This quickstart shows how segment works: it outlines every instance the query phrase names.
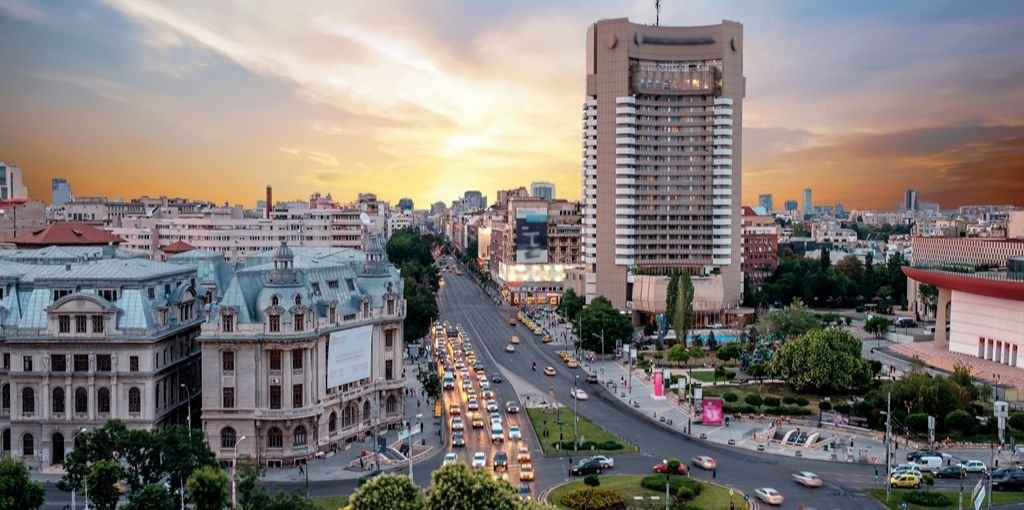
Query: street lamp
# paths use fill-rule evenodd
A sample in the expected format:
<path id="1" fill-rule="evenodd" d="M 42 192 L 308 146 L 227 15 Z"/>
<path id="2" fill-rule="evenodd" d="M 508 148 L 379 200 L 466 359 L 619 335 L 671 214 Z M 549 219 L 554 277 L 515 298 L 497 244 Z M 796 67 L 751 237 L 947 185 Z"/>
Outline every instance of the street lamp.
<path id="1" fill-rule="evenodd" d="M 188 386 L 183 383 L 178 386 L 185 389 L 187 397 L 186 399 L 187 411 L 187 427 L 190 441 L 192 437 L 191 429 L 192 431 L 191 408 L 191 401 L 192 395 L 191 391 Z"/>
<path id="2" fill-rule="evenodd" d="M 413 431 L 411 421 L 408 432 L 408 444 L 409 446 L 407 456 L 408 456 L 409 470 L 409 477 L 411 483 L 413 480 L 413 474 L 412 451 L 412 447 L 413 443 L 412 439 Z M 418 414 L 414 417 L 422 423 L 422 414 Z"/>
<path id="3" fill-rule="evenodd" d="M 579 376 L 575 375 L 573 394 L 574 400 L 574 451 L 578 452 L 579 441 L 578 434 L 578 411 L 577 413 L 579 399 L 577 392 L 578 382 Z"/>
<path id="4" fill-rule="evenodd" d="M 237 454 L 239 444 L 246 439 L 245 435 L 240 436 L 234 444 L 233 453 L 231 483 L 231 507 L 233 510 L 237 508 L 236 489 Z"/>
<path id="5" fill-rule="evenodd" d="M 72 487 L 71 502 L 71 510 L 77 510 L 76 501 L 76 491 L 73 485 Z M 72 438 L 73 449 L 78 436 L 88 431 L 84 427 L 79 430 Z M 88 510 L 88 489 L 87 484 L 82 483 L 85 486 L 86 510 Z"/>
<path id="6" fill-rule="evenodd" d="M 662 464 L 665 468 L 665 488 L 665 510 L 669 510 L 669 504 L 670 495 L 669 497 L 670 483 L 670 477 L 669 462 L 667 459 L 663 459 L 663 464 Z"/>

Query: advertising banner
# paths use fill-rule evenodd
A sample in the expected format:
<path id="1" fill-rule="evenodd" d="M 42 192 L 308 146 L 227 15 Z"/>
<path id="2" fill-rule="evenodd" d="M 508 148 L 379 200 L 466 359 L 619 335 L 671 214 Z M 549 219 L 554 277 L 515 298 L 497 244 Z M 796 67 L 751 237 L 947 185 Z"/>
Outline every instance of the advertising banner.
<path id="1" fill-rule="evenodd" d="M 515 244 L 516 254 L 516 262 L 521 264 L 526 263 L 548 263 L 547 244 L 547 234 L 548 220 L 546 208 L 518 208 L 516 212 L 516 240 Z"/>
<path id="2" fill-rule="evenodd" d="M 703 425 L 710 426 L 721 426 L 723 423 L 723 419 L 722 400 L 718 398 L 707 398 L 702 401 L 702 419 Z"/>
<path id="3" fill-rule="evenodd" d="M 371 350 L 373 325 L 366 325 L 340 331 L 332 332 L 329 339 L 327 359 L 327 387 L 331 388 L 370 377 L 371 371 Z"/>
<path id="4" fill-rule="evenodd" d="M 664 399 L 664 383 L 663 374 L 659 371 L 655 371 L 653 375 L 652 381 L 653 387 L 653 398 L 658 399 Z"/>

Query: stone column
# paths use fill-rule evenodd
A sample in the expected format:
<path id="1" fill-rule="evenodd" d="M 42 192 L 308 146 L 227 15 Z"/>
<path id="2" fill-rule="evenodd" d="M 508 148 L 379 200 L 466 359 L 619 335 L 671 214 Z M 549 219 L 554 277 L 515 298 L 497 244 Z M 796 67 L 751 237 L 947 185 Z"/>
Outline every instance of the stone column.
<path id="1" fill-rule="evenodd" d="M 946 348 L 949 340 L 946 329 L 948 318 L 947 308 L 951 301 L 951 289 L 939 287 L 938 292 L 936 311 L 936 321 L 933 346 L 937 347 Z"/>

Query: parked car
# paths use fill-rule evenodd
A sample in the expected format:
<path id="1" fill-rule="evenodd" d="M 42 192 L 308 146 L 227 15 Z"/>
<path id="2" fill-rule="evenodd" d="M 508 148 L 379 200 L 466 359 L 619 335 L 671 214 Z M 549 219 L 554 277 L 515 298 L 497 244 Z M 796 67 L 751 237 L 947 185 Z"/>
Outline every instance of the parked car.
<path id="1" fill-rule="evenodd" d="M 893 323 L 895 327 L 902 328 L 913 328 L 917 327 L 917 323 L 913 319 L 903 317 L 896 319 Z"/>
<path id="2" fill-rule="evenodd" d="M 817 487 L 821 487 L 823 483 L 822 479 L 812 472 L 805 471 L 799 472 L 793 474 L 794 481 L 810 488 Z"/>
<path id="3" fill-rule="evenodd" d="M 590 474 L 600 474 L 602 470 L 600 462 L 593 459 L 583 459 L 571 468 L 571 475 L 576 476 L 582 476 Z"/>
<path id="4" fill-rule="evenodd" d="M 693 464 L 706 470 L 714 470 L 718 464 L 714 458 L 707 456 L 699 456 L 692 459 Z"/>
<path id="5" fill-rule="evenodd" d="M 772 488 L 759 488 L 754 491 L 756 497 L 767 504 L 772 505 L 781 505 L 784 500 L 783 496 L 779 492 Z"/>

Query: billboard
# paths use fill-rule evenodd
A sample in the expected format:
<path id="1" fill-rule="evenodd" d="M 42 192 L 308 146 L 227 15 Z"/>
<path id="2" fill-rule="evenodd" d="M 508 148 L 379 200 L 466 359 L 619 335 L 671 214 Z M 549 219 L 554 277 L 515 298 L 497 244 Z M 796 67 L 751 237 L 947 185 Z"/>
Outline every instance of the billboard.
<path id="1" fill-rule="evenodd" d="M 345 330 L 332 332 L 329 339 L 327 358 L 327 387 L 331 388 L 363 379 L 369 378 L 371 374 L 371 353 L 373 325 L 365 325 Z"/>
<path id="2" fill-rule="evenodd" d="M 706 426 L 721 426 L 723 423 L 723 417 L 722 400 L 718 398 L 707 398 L 702 401 L 702 423 Z"/>
<path id="3" fill-rule="evenodd" d="M 516 239 L 515 246 L 517 263 L 547 263 L 547 233 L 548 221 L 546 208 L 517 208 L 516 213 Z"/>
<path id="4" fill-rule="evenodd" d="M 653 396 L 654 399 L 664 399 L 664 384 L 663 373 L 659 371 L 655 371 L 652 378 L 653 390 L 654 391 Z"/>

